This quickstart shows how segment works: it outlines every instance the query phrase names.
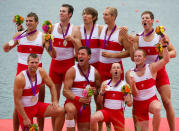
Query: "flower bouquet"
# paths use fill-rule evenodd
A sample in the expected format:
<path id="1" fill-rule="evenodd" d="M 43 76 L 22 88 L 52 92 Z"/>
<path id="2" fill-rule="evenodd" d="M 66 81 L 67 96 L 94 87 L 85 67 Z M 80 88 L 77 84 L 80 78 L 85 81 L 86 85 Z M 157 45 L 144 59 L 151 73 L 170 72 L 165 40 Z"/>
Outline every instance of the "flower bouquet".
<path id="1" fill-rule="evenodd" d="M 13 18 L 13 22 L 16 23 L 17 26 L 20 26 L 24 21 L 24 17 L 23 17 L 19 15 L 15 15 Z M 18 31 L 22 31 L 23 29 L 22 25 L 19 30 L 18 28 Z"/>
<path id="2" fill-rule="evenodd" d="M 23 17 L 19 15 L 15 15 L 13 18 L 13 22 L 17 24 L 17 25 L 21 25 L 24 21 L 24 17 Z"/>
<path id="3" fill-rule="evenodd" d="M 51 51 L 52 51 L 52 47 L 53 35 L 51 34 L 44 34 L 44 38 L 46 42 L 49 42 L 49 46 L 48 50 Z"/>
<path id="4" fill-rule="evenodd" d="M 88 98 L 90 101 L 93 94 L 93 91 L 91 86 L 89 85 L 88 84 L 85 89 L 83 89 L 82 94 L 83 95 L 81 96 L 88 97 Z M 81 107 L 80 112 L 82 112 L 83 107 L 84 109 L 89 105 L 87 104 L 83 104 Z"/>
<path id="5" fill-rule="evenodd" d="M 162 52 L 163 48 L 161 43 L 157 43 L 156 46 L 156 48 L 155 48 L 157 52 Z"/>
<path id="6" fill-rule="evenodd" d="M 37 124 L 32 124 L 30 128 L 29 127 L 29 131 L 38 131 L 38 127 Z"/>
<path id="7" fill-rule="evenodd" d="M 52 24 L 50 20 L 45 20 L 47 21 L 44 21 L 42 25 L 42 29 L 44 32 L 45 33 L 51 33 L 52 29 Z"/>
<path id="8" fill-rule="evenodd" d="M 161 35 L 163 38 L 164 35 L 163 34 L 165 31 L 166 30 L 164 26 L 157 26 L 155 30 L 156 34 Z"/>
<path id="9" fill-rule="evenodd" d="M 131 94 L 132 92 L 131 87 L 127 84 L 126 84 L 121 87 L 121 91 L 124 95 L 125 97 L 127 94 Z"/>

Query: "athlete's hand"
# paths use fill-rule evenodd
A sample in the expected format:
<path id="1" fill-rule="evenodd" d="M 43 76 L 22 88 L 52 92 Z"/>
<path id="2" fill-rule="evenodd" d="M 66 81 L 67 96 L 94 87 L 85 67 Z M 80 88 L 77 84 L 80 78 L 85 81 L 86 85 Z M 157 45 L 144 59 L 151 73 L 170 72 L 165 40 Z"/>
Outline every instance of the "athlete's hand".
<path id="1" fill-rule="evenodd" d="M 54 101 L 56 102 L 52 102 L 52 107 L 54 108 L 58 108 L 59 107 L 58 102 Z"/>
<path id="2" fill-rule="evenodd" d="M 12 48 L 9 46 L 9 43 L 7 43 L 3 45 L 3 48 L 4 52 L 10 52 L 8 51 Z"/>
<path id="3" fill-rule="evenodd" d="M 65 35 L 65 40 L 73 42 L 71 41 L 73 41 L 73 37 L 71 35 L 67 35 L 66 37 Z"/>
<path id="4" fill-rule="evenodd" d="M 79 102 L 86 104 L 89 104 L 90 102 L 89 98 L 87 97 L 80 97 Z"/>
<path id="5" fill-rule="evenodd" d="M 30 127 L 31 126 L 31 122 L 29 118 L 27 118 L 23 120 L 23 125 L 26 127 Z"/>
<path id="6" fill-rule="evenodd" d="M 17 29 L 18 33 L 19 31 L 23 31 L 24 29 L 23 25 L 17 25 Z"/>

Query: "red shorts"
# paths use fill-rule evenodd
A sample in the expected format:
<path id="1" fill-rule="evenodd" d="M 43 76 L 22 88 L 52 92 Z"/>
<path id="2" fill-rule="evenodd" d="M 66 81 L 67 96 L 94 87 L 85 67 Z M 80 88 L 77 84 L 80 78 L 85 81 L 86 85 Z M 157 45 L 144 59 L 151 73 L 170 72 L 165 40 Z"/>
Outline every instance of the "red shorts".
<path id="1" fill-rule="evenodd" d="M 44 117 L 44 114 L 46 110 L 49 105 L 50 104 L 46 103 L 38 102 L 36 105 L 28 107 L 24 107 L 24 109 L 29 119 L 31 120 L 31 124 L 33 124 L 33 117 Z M 20 123 L 20 124 L 23 130 L 24 125 L 23 127 L 23 119 L 19 113 L 18 111 L 18 116 Z"/>
<path id="2" fill-rule="evenodd" d="M 90 122 L 91 112 L 90 104 L 86 106 L 82 106 L 84 105 L 82 103 L 67 99 L 65 102 L 65 104 L 69 103 L 73 103 L 75 105 L 77 112 L 77 122 L 81 123 Z"/>
<path id="3" fill-rule="evenodd" d="M 122 130 L 120 131 L 124 131 L 124 123 L 125 125 L 124 114 L 123 109 L 117 109 L 117 110 L 105 108 L 101 110 L 100 110 L 103 114 L 104 118 L 103 121 L 106 122 L 112 122 L 112 123 L 115 128 L 119 128 L 119 131 Z"/>
<path id="4" fill-rule="evenodd" d="M 60 61 L 52 59 L 49 71 L 49 75 L 54 83 L 57 84 L 61 85 L 62 83 L 63 80 L 64 82 L 65 75 L 67 70 L 74 65 L 74 58 L 71 59 Z"/>
<path id="5" fill-rule="evenodd" d="M 17 63 L 17 71 L 16 76 L 22 71 L 27 69 L 28 67 L 28 65 L 20 64 L 22 63 Z M 40 62 L 39 67 L 42 67 L 42 63 L 41 64 Z"/>
<path id="6" fill-rule="evenodd" d="M 156 83 L 156 87 L 159 88 L 164 85 L 169 85 L 170 84 L 168 75 L 164 66 L 162 69 L 157 72 Z"/>
<path id="7" fill-rule="evenodd" d="M 158 100 L 156 95 L 151 98 L 147 100 L 141 101 L 135 101 L 134 99 L 133 104 L 133 113 L 137 121 L 142 121 L 149 120 L 149 107 L 150 103 L 154 101 L 154 100 Z"/>
<path id="8" fill-rule="evenodd" d="M 111 79 L 112 76 L 110 72 L 112 64 L 113 63 L 107 64 L 103 63 L 99 63 L 99 69 L 98 67 L 101 78 L 101 80 L 102 82 L 106 80 Z M 124 71 L 122 61 L 118 62 L 120 63 L 122 70 L 121 79 L 124 80 Z"/>

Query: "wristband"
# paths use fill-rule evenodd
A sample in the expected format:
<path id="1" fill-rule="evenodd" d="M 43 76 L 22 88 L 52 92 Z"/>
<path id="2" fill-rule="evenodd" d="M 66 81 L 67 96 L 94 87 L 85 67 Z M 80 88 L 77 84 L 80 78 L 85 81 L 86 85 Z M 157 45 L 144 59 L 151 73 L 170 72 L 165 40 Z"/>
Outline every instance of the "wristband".
<path id="1" fill-rule="evenodd" d="M 78 102 L 79 102 L 80 97 L 79 96 L 75 96 L 74 100 Z"/>
<path id="2" fill-rule="evenodd" d="M 162 45 L 163 48 L 166 48 L 168 46 L 166 45 Z"/>

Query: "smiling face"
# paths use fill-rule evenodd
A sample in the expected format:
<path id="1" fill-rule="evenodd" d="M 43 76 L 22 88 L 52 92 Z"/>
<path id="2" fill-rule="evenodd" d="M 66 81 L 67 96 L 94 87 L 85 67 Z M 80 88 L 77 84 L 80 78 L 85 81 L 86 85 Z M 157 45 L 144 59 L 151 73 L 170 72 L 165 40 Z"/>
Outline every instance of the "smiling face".
<path id="1" fill-rule="evenodd" d="M 26 20 L 26 25 L 28 30 L 32 31 L 36 29 L 38 24 L 38 21 L 35 21 L 35 19 L 32 15 L 32 17 L 27 17 Z"/>
<path id="2" fill-rule="evenodd" d="M 90 55 L 88 54 L 86 49 L 82 49 L 78 51 L 78 62 L 80 66 L 84 66 L 89 63 L 90 57 Z"/>
<path id="3" fill-rule="evenodd" d="M 146 57 L 143 51 L 141 50 L 136 50 L 134 53 L 134 61 L 136 65 L 143 65 L 145 63 Z"/>
<path id="4" fill-rule="evenodd" d="M 66 22 L 64 21 L 70 20 L 70 19 L 72 15 L 72 13 L 69 13 L 68 8 L 69 7 L 61 7 L 60 10 L 59 15 L 61 23 L 62 22 Z"/>
<path id="5" fill-rule="evenodd" d="M 149 13 L 144 13 L 146 14 L 143 14 L 141 18 L 142 18 L 141 24 L 142 23 L 144 29 L 147 30 L 151 29 L 153 24 L 154 20 L 151 18 Z"/>
<path id="6" fill-rule="evenodd" d="M 37 58 L 29 57 L 28 60 L 27 64 L 28 62 L 28 68 L 29 72 L 36 72 L 37 69 L 39 64 L 39 58 Z"/>
<path id="7" fill-rule="evenodd" d="M 113 63 L 111 67 L 110 73 L 112 74 L 112 77 L 119 78 L 121 76 L 122 72 L 121 65 L 118 63 Z"/>

